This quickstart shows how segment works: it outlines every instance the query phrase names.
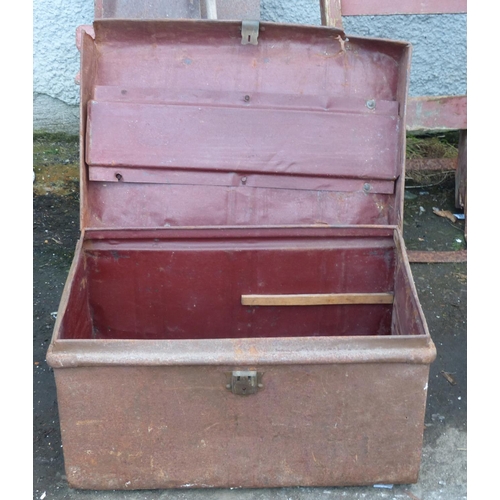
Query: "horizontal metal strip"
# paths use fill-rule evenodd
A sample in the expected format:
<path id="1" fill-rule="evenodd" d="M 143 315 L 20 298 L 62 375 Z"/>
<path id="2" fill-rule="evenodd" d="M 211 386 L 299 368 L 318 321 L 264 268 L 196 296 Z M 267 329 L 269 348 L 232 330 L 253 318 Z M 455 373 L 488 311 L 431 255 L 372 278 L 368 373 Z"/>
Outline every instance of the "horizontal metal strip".
<path id="1" fill-rule="evenodd" d="M 232 172 L 223 173 L 219 172 L 199 172 L 151 168 L 116 168 L 104 166 L 89 166 L 89 180 L 105 182 L 123 182 L 180 185 L 232 186 L 237 187 L 284 189 L 315 191 L 358 192 L 385 194 L 393 194 L 395 179 L 387 180 L 336 178 L 279 175 L 239 174 Z"/>
<path id="2" fill-rule="evenodd" d="M 215 165 L 223 171 L 266 173 L 291 175 L 393 179 L 402 168 L 398 147 L 400 121 L 398 116 L 387 115 L 301 111 L 203 106 L 167 105 L 91 101 L 89 108 L 86 157 L 88 165 L 159 168 L 176 168 L 213 171 Z"/>
<path id="3" fill-rule="evenodd" d="M 136 228 L 125 229 L 107 228 L 98 229 L 86 228 L 82 234 L 86 244 L 90 243 L 90 248 L 97 248 L 95 241 L 104 240 L 106 244 L 113 245 L 121 243 L 130 243 L 135 240 L 156 242 L 161 241 L 178 241 L 205 240 L 213 243 L 219 240 L 233 241 L 233 245 L 238 244 L 238 240 L 258 240 L 261 244 L 270 239 L 279 241 L 298 240 L 303 244 L 310 239 L 355 239 L 357 245 L 380 245 L 387 238 L 394 243 L 396 226 L 359 225 L 355 226 L 329 226 L 321 224 L 306 226 L 302 225 L 270 226 L 220 226 L 198 227 Z M 390 246 L 395 246 L 391 242 Z"/>
<path id="4" fill-rule="evenodd" d="M 352 97 L 347 95 L 311 94 L 284 94 L 264 92 L 248 92 L 201 90 L 187 89 L 183 91 L 160 88 L 148 88 L 111 85 L 107 86 L 96 86 L 94 92 L 94 100 L 104 102 L 141 103 L 154 104 L 207 106 L 233 106 L 247 108 L 304 109 L 311 111 L 357 113 L 383 115 L 397 115 L 399 111 L 399 102 L 379 99 L 375 100 Z"/>
<path id="5" fill-rule="evenodd" d="M 188 239 L 184 240 L 163 240 L 157 239 L 148 241 L 140 240 L 101 240 L 97 239 L 85 242 L 84 247 L 85 255 L 99 258 L 114 257 L 118 251 L 122 258 L 128 258 L 131 254 L 139 252 L 185 252 L 189 253 L 206 251 L 215 252 L 233 253 L 242 251 L 249 252 L 316 252 L 331 251 L 354 252 L 366 250 L 387 252 L 391 256 L 394 249 L 390 239 L 363 238 L 363 240 L 328 238 L 318 239 L 278 239 L 261 241 L 249 238 L 245 241 L 239 241 L 232 239 L 210 241 L 206 240 L 194 242 Z M 345 300 L 347 304 L 357 300 L 389 301 L 389 297 L 356 297 L 357 294 L 341 294 L 341 297 L 319 297 L 310 300 L 324 301 Z M 282 296 L 261 297 L 253 296 L 244 299 L 249 301 L 262 299 L 263 304 L 242 304 L 246 305 L 272 305 L 263 302 L 280 301 Z M 307 302 L 310 298 L 304 297 L 296 300 Z M 390 302 L 370 302 L 374 303 L 392 303 Z M 303 305 L 322 305 L 320 304 L 308 304 Z"/>
<path id="6" fill-rule="evenodd" d="M 360 192 L 341 192 L 268 188 L 250 189 L 245 186 L 231 187 L 226 186 L 149 184 L 126 182 L 88 182 L 88 211 L 84 213 L 86 227 L 108 228 L 112 227 L 133 228 L 144 227 L 151 228 L 181 226 L 238 226 L 333 225 L 349 225 L 358 224 L 387 225 L 396 223 L 394 200 L 394 195 Z"/>
<path id="7" fill-rule="evenodd" d="M 329 337 L 268 338 L 247 339 L 171 340 L 55 340 L 48 349 L 47 362 L 52 368 L 68 368 L 80 366 L 99 366 L 120 365 L 124 366 L 225 365 L 263 365 L 346 363 L 393 363 L 430 364 L 436 357 L 435 346 L 422 329 L 422 335 L 402 336 Z"/>
<path id="8" fill-rule="evenodd" d="M 247 306 L 306 306 L 329 305 L 369 304 L 392 304 L 394 300 L 394 293 L 331 293 L 327 294 L 292 294 L 270 295 L 241 295 L 241 304 Z"/>

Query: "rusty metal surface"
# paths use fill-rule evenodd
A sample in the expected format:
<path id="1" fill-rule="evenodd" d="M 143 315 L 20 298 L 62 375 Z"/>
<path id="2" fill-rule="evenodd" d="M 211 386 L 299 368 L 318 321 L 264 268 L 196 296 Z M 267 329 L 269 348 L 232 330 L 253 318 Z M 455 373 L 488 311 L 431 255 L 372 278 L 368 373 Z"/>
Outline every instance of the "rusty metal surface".
<path id="1" fill-rule="evenodd" d="M 415 482 L 418 476 L 429 365 L 437 355 L 417 300 L 399 231 L 389 227 L 340 227 L 264 228 L 225 228 L 89 231 L 79 244 L 58 315 L 55 333 L 46 359 L 55 370 L 67 479 L 73 487 L 88 489 L 123 489 L 193 487 L 257 487 L 351 485 L 381 483 Z M 84 261 L 84 248 L 116 248 L 115 259 L 135 268 L 134 262 L 122 256 L 121 244 L 148 254 L 143 245 L 151 248 L 191 237 L 201 255 L 215 243 L 233 249 L 239 245 L 255 246 L 252 236 L 274 243 L 280 234 L 286 239 L 273 246 L 317 245 L 317 238 L 345 249 L 347 266 L 349 244 L 363 247 L 383 244 L 396 252 L 395 308 L 390 335 L 260 338 L 168 340 L 97 340 L 87 322 L 89 299 L 82 301 L 82 294 L 92 295 L 95 284 Z M 227 372 L 254 371 L 261 373 L 261 386 L 256 393 L 244 398 L 227 390 Z M 75 329 L 84 331 L 74 336 L 66 332 Z M 196 419 L 178 418 L 182 415 L 197 415 Z M 118 305 L 131 302 L 118 297 Z M 199 325 L 206 325 L 210 318 L 205 318 Z M 206 453 L 210 460 L 199 459 Z"/>
<path id="2" fill-rule="evenodd" d="M 256 367 L 262 374 L 263 388 L 251 396 L 242 397 L 227 390 L 226 372 L 247 368 L 246 363 L 222 366 L 154 367 L 129 366 L 55 369 L 67 479 L 72 487 L 92 489 L 133 489 L 148 488 L 325 486 L 385 483 L 411 483 L 417 480 L 420 461 L 428 366 L 415 364 L 271 365 Z"/>
<path id="3" fill-rule="evenodd" d="M 67 479 L 72 487 L 90 489 L 321 486 L 416 482 L 420 461 L 429 366 L 436 354 L 416 293 L 400 231 L 404 172 L 405 108 L 411 48 L 405 43 L 353 38 L 344 42 L 340 29 L 262 24 L 257 46 L 241 44 L 240 22 L 103 20 L 81 33 L 82 234 L 65 288 L 47 358 L 55 373 Z M 264 307 L 242 306 L 241 295 L 251 293 L 320 293 L 325 292 L 394 292 L 394 305 L 363 305 Z M 255 373 L 258 390 L 243 397 L 244 389 L 228 390 L 228 373 Z"/>
<path id="4" fill-rule="evenodd" d="M 79 136 L 80 174 L 80 229 L 83 230 L 85 226 L 89 211 L 87 199 L 88 195 L 88 174 L 85 165 L 85 131 L 87 123 L 87 108 L 86 103 L 92 98 L 94 89 L 96 74 L 96 47 L 94 42 L 95 34 L 93 27 L 83 26 L 81 30 L 77 30 L 77 42 L 79 39 L 80 51 L 80 128 Z"/>
<path id="5" fill-rule="evenodd" d="M 461 130 L 459 135 L 458 158 L 458 162 L 455 180 L 455 204 L 457 208 L 466 208 L 467 188 L 467 130 Z"/>
<path id="6" fill-rule="evenodd" d="M 467 129 L 467 96 L 425 96 L 423 97 L 413 97 L 408 99 L 407 110 L 406 128 L 410 131 L 454 130 Z"/>
<path id="7" fill-rule="evenodd" d="M 424 332 L 429 341 L 429 345 L 433 353 L 432 356 L 436 355 L 435 348 L 431 340 L 426 320 L 420 303 L 418 298 L 415 284 L 412 275 L 408 255 L 402 234 L 402 229 L 396 228 L 394 235 L 394 240 L 397 258 L 394 279 L 394 287 L 399 293 L 394 298 L 394 305 L 392 317 L 392 329 L 393 335 L 406 335 L 410 332 Z"/>
<path id="8" fill-rule="evenodd" d="M 62 369 L 78 367 L 121 366 L 185 366 L 243 364 L 250 365 L 341 364 L 388 363 L 430 364 L 435 358 L 437 352 L 429 337 L 416 331 L 406 335 L 398 333 L 393 336 L 282 338 L 183 340 L 89 340 L 89 330 L 83 330 L 87 335 L 87 339 L 59 339 L 62 330 L 58 329 L 56 337 L 49 349 L 47 358 L 50 365 L 55 369 Z M 66 314 L 75 316 L 76 312 L 68 309 Z M 403 330 L 397 327 L 397 332 Z"/>
<path id="9" fill-rule="evenodd" d="M 435 263 L 439 262 L 443 263 L 448 262 L 467 262 L 467 250 L 458 250 L 456 251 L 408 251 L 408 257 L 410 262 L 415 263 Z"/>

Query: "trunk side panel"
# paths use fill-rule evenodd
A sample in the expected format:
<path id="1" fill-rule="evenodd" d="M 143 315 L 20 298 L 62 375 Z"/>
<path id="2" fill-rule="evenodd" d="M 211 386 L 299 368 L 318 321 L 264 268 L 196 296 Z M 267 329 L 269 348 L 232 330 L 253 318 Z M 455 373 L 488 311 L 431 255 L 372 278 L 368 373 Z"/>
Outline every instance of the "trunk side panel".
<path id="1" fill-rule="evenodd" d="M 417 480 L 420 461 L 428 365 L 376 364 L 269 366 L 252 368 L 263 372 L 263 388 L 251 396 L 238 396 L 226 389 L 226 373 L 242 366 L 212 367 L 122 367 L 80 368 L 56 370 L 66 470 L 69 482 L 73 487 L 96 489 L 130 489 L 186 487 L 263 487 L 349 485 L 384 483 L 411 483 Z"/>

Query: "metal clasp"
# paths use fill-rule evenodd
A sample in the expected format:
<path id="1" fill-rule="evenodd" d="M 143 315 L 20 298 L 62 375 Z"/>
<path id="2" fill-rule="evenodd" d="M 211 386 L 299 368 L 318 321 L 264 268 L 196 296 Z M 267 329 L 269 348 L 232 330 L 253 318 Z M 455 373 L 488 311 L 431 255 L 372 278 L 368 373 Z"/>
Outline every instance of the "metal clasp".
<path id="1" fill-rule="evenodd" d="M 243 20 L 242 22 L 241 33 L 242 37 L 241 44 L 244 45 L 250 44 L 254 45 L 258 45 L 259 25 L 259 21 L 249 20 Z"/>
<path id="2" fill-rule="evenodd" d="M 255 394 L 258 390 L 258 389 L 263 387 L 262 380 L 262 373 L 254 371 L 234 371 L 227 374 L 228 378 L 228 382 L 226 386 L 233 394 L 240 395 L 246 395 Z"/>

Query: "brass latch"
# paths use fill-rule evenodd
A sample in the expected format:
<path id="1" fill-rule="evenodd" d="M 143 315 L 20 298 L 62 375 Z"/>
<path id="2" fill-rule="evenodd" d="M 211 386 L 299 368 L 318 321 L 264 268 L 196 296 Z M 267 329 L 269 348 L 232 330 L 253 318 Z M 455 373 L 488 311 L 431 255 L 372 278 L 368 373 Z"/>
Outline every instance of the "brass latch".
<path id="1" fill-rule="evenodd" d="M 246 395 L 255 394 L 258 390 L 258 389 L 263 387 L 262 378 L 263 373 L 254 371 L 235 371 L 227 373 L 228 381 L 226 388 L 234 394 L 239 395 Z"/>

